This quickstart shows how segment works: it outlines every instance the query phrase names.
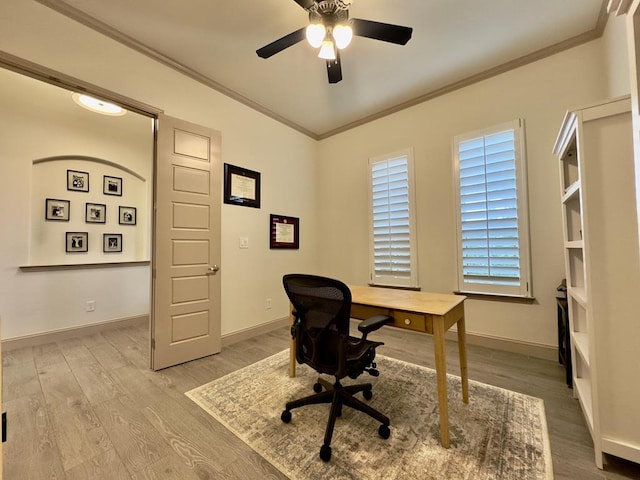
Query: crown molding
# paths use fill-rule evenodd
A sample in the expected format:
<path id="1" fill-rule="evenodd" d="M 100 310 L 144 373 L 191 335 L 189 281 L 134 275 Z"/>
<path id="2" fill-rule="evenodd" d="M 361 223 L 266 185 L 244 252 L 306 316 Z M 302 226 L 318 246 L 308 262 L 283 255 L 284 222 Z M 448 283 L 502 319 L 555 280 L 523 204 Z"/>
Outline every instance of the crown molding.
<path id="1" fill-rule="evenodd" d="M 39 3 L 98 32 L 187 76 L 315 140 L 322 140 L 400 111 L 482 81 L 580 45 L 601 37 L 605 29 L 608 18 L 608 9 L 610 4 L 617 3 L 619 8 L 631 0 L 603 0 L 599 16 L 595 26 L 592 30 L 481 72 L 423 94 L 407 101 L 322 133 L 313 132 L 231 89 L 132 38 L 110 26 L 59 0 L 34 0 Z"/>

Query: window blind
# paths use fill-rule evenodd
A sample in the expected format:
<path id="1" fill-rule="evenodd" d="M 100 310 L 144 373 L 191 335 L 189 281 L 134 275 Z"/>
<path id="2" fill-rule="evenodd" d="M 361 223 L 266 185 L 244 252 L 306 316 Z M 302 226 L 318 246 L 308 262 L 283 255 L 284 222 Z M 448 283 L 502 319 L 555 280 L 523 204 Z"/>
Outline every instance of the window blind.
<path id="1" fill-rule="evenodd" d="M 412 273 L 409 188 L 409 169 L 408 160 L 405 156 L 373 162 L 371 166 L 373 231 L 374 276 L 379 277 L 399 277 L 409 279 Z"/>
<path id="2" fill-rule="evenodd" d="M 465 283 L 476 283 L 519 286 L 521 282 L 518 218 L 518 203 L 516 169 L 516 148 L 513 128 L 459 142 L 458 147 L 459 169 L 459 189 L 461 224 L 462 270 Z"/>

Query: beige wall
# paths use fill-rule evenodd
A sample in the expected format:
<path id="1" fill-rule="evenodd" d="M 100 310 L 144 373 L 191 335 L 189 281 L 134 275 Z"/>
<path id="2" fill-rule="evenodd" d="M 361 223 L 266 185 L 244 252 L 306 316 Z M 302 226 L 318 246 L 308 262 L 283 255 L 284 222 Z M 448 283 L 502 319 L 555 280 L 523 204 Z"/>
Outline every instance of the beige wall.
<path id="1" fill-rule="evenodd" d="M 605 64 L 603 72 L 607 81 L 607 98 L 614 98 L 619 96 L 628 95 L 630 92 L 630 84 L 626 28 L 626 15 L 618 16 L 611 15 L 608 20 L 606 28 L 601 41 L 603 52 L 603 56 Z"/>
<path id="2" fill-rule="evenodd" d="M 292 271 L 325 273 L 352 283 L 366 283 L 368 274 L 367 231 L 367 157 L 413 146 L 416 160 L 419 275 L 423 290 L 449 292 L 455 288 L 455 241 L 451 157 L 451 136 L 519 117 L 526 121 L 534 292 L 536 303 L 523 304 L 473 299 L 467 305 L 469 332 L 543 345 L 555 345 L 555 288 L 563 276 L 560 220 L 558 172 L 551 149 L 566 109 L 625 92 L 624 76 L 617 46 L 623 33 L 618 22 L 600 39 L 403 111 L 320 142 L 316 142 L 244 106 L 30 0 L 5 0 L 0 7 L 0 49 L 164 110 L 167 114 L 222 131 L 222 161 L 262 172 L 262 209 L 222 206 L 222 332 L 227 335 L 285 316 L 288 308 L 281 286 L 281 274 Z M 269 212 L 300 217 L 301 245 L 300 251 L 270 251 L 268 247 Z M 24 308 L 4 295 L 0 299 L 6 337 L 22 335 Z M 29 231 L 20 219 L 29 213 L 19 208 L 5 217 L 17 230 L 9 245 L 13 249 Z M 16 263 L 2 246 L 0 288 L 8 286 L 17 273 Z M 33 311 L 31 333 L 52 329 L 51 320 L 57 312 Z M 249 237 L 249 250 L 238 248 L 239 237 Z M 4 205 L 16 188 L 0 193 Z M 25 284 L 20 301 L 28 300 L 30 286 Z M 146 298 L 143 286 L 132 296 Z M 51 280 L 40 278 L 43 288 L 51 287 Z M 273 308 L 265 309 L 265 298 L 272 298 Z"/>
<path id="3" fill-rule="evenodd" d="M 315 193 L 315 166 L 316 142 L 251 109 L 68 19 L 33 1 L 7 0 L 0 5 L 0 50 L 110 90 L 163 110 L 166 114 L 222 131 L 222 161 L 262 172 L 262 209 L 256 209 L 227 205 L 222 206 L 222 334 L 236 332 L 288 315 L 288 304 L 281 285 L 281 274 L 290 271 L 314 271 L 316 262 Z M 25 172 L 20 172 L 9 189 L 0 191 L 0 203 L 3 207 L 3 233 L 11 230 L 11 238 L 3 240 L 0 259 L 0 304 L 3 320 L 3 339 L 139 314 L 140 301 L 148 305 L 149 281 L 140 278 L 137 288 L 128 291 L 116 316 L 102 317 L 99 312 L 88 319 L 84 311 L 86 295 L 95 295 L 96 287 L 90 288 L 87 280 L 92 274 L 90 270 L 64 272 L 65 281 L 83 286 L 75 295 L 59 295 L 59 276 L 42 274 L 21 285 L 17 296 L 13 284 L 19 274 L 18 265 L 25 261 L 21 246 L 29 235 L 29 208 L 12 200 L 29 181 Z M 269 213 L 301 217 L 300 251 L 269 251 Z M 237 244 L 240 236 L 249 237 L 249 250 L 240 250 Z M 29 305 L 30 299 L 42 292 L 48 292 L 34 309 Z M 106 283 L 117 284 L 119 278 L 113 269 Z M 8 159 L 0 157 L 4 182 Z M 265 299 L 272 298 L 272 309 L 266 309 Z M 61 303 L 74 310 L 73 315 L 61 308 Z"/>
<path id="4" fill-rule="evenodd" d="M 467 328 L 470 333 L 544 345 L 557 345 L 555 289 L 563 277 L 563 264 L 558 169 L 551 151 L 566 108 L 598 100 L 605 96 L 607 87 L 603 69 L 600 40 L 589 43 L 438 98 L 325 140 L 321 141 L 318 178 L 319 228 L 324 233 L 319 254 L 320 264 L 324 273 L 335 275 L 353 283 L 366 284 L 368 277 L 367 158 L 407 147 L 414 147 L 416 164 L 419 282 L 423 290 L 449 293 L 456 288 L 455 218 L 452 173 L 451 142 L 454 135 L 493 125 L 520 117 L 525 120 L 528 169 L 534 304 L 472 299 L 467 302 Z"/>

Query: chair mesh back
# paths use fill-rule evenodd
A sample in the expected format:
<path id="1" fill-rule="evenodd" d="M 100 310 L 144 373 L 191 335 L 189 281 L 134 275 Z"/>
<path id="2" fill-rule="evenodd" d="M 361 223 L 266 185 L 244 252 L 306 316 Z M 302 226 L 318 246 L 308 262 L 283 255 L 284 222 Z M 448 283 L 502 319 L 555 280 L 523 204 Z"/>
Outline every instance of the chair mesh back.
<path id="1" fill-rule="evenodd" d="M 283 281 L 285 290 L 300 320 L 296 328 L 296 355 L 298 362 L 308 364 L 321 373 L 338 374 L 340 369 L 344 368 L 346 339 L 349 334 L 349 322 L 351 302 L 351 293 L 345 284 L 337 280 L 317 276 L 297 274 L 292 274 L 284 276 Z"/>

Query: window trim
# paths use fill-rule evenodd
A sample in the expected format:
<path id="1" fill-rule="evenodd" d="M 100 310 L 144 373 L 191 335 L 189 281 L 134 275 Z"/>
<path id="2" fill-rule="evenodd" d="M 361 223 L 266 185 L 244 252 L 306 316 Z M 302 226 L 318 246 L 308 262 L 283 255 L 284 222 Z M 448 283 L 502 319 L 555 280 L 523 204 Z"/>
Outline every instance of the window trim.
<path id="1" fill-rule="evenodd" d="M 515 297 L 529 299 L 533 298 L 533 292 L 531 274 L 531 261 L 528 196 L 527 165 L 524 120 L 519 118 L 511 121 L 454 136 L 452 142 L 454 197 L 456 227 L 457 291 L 463 293 Z M 459 144 L 464 141 L 512 129 L 514 133 L 517 214 L 518 218 L 518 243 L 520 262 L 520 285 L 514 286 L 475 282 L 466 282 L 464 278 L 462 253 L 460 180 L 459 155 Z"/>
<path id="2" fill-rule="evenodd" d="M 420 289 L 418 282 L 417 238 L 416 234 L 415 169 L 413 148 L 412 147 L 368 158 L 368 187 L 369 249 L 369 285 L 376 286 L 415 289 Z M 408 200 L 409 208 L 409 239 L 410 261 L 410 275 L 406 278 L 386 275 L 376 275 L 375 270 L 373 214 L 372 167 L 374 163 L 395 159 L 400 157 L 407 157 L 407 165 Z"/>

